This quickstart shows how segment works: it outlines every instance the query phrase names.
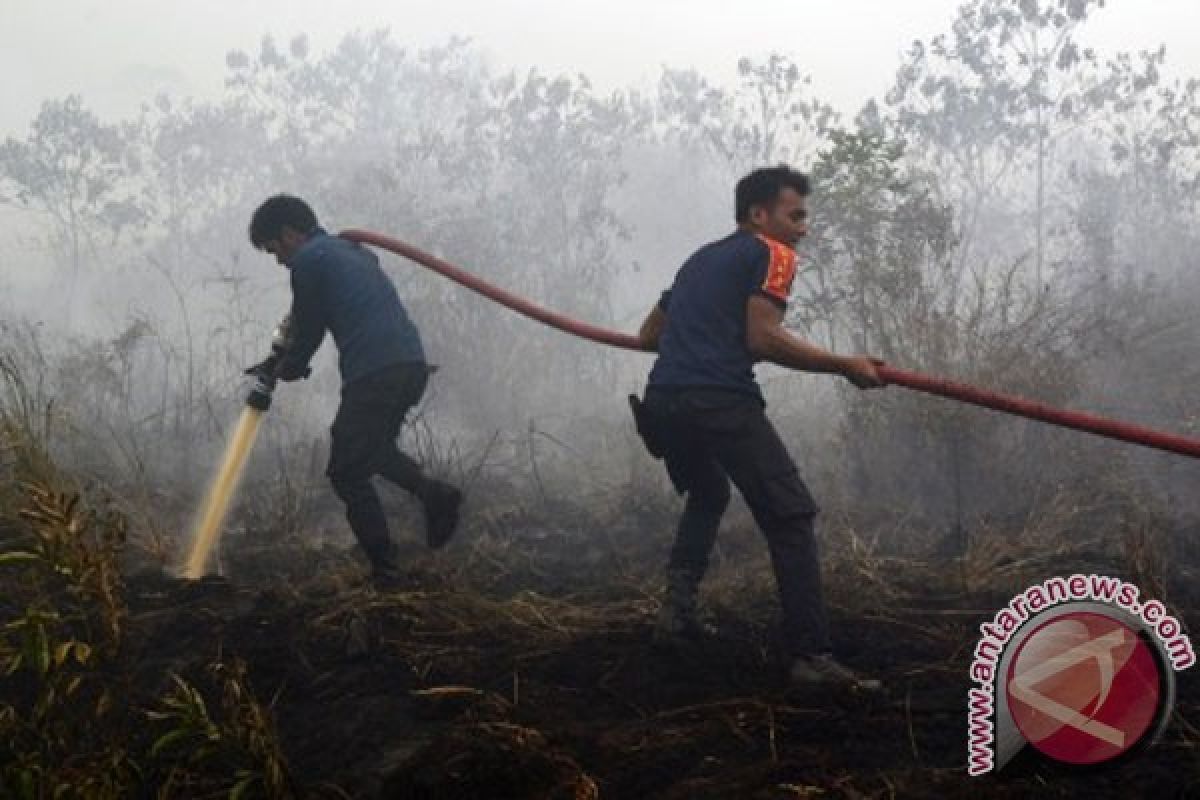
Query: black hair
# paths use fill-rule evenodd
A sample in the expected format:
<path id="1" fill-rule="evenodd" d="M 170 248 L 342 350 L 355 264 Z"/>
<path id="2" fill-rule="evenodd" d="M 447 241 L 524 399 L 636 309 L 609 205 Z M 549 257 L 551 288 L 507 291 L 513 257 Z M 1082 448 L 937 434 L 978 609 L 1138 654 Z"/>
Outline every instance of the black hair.
<path id="1" fill-rule="evenodd" d="M 803 197 L 811 193 L 810 181 L 807 175 L 791 168 L 785 164 L 774 167 L 756 169 L 738 181 L 735 191 L 735 221 L 740 224 L 748 221 L 751 207 L 757 205 L 770 208 L 785 188 L 791 188 Z"/>
<path id="2" fill-rule="evenodd" d="M 280 239 L 284 227 L 289 227 L 302 234 L 307 235 L 313 232 L 318 226 L 316 215 L 308 204 L 300 198 L 284 194 L 279 194 L 269 198 L 254 212 L 248 231 L 250 240 L 256 248 L 262 249 L 267 242 Z"/>

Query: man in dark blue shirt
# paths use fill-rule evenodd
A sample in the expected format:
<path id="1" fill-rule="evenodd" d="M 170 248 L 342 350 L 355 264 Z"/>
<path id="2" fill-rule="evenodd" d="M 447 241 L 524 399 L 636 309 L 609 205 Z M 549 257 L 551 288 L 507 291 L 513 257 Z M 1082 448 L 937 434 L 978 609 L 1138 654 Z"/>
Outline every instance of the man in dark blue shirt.
<path id="1" fill-rule="evenodd" d="M 424 476 L 418 464 L 397 448 L 396 439 L 407 411 L 421 399 L 429 373 L 419 333 L 409 318 L 394 287 L 370 250 L 324 232 L 311 208 L 299 198 L 279 194 L 266 200 L 254 213 L 248 233 L 254 246 L 271 254 L 291 272 L 292 301 L 287 349 L 272 371 L 277 379 L 288 381 L 308 376 L 310 360 L 329 331 L 338 350 L 343 395 L 331 429 L 332 441 L 327 474 L 337 495 L 343 500 L 349 525 L 372 564 L 374 578 L 385 583 L 396 578 L 395 549 L 380 500 L 369 480 L 377 473 L 415 495 L 424 505 L 428 546 L 438 548 L 448 541 L 456 527 L 461 494 L 454 486 Z"/>
<path id="2" fill-rule="evenodd" d="M 670 639 L 702 632 L 696 613 L 696 596 L 730 493 L 730 481 L 739 488 L 767 541 L 780 597 L 792 680 L 799 684 L 839 683 L 878 689 L 878 681 L 863 680 L 832 658 L 813 523 L 818 510 L 794 463 L 764 411 L 765 402 L 752 372 L 760 360 L 803 371 L 840 374 L 860 388 L 882 387 L 875 358 L 838 356 L 790 333 L 782 324 L 796 269 L 795 243 L 807 233 L 808 177 L 783 166 L 750 172 L 735 188 L 737 232 L 699 249 L 686 261 L 638 332 L 642 346 L 659 354 L 649 376 L 644 405 L 650 448 L 665 459 L 674 486 L 687 497 L 670 557 L 667 596 L 657 624 L 657 635 Z"/>

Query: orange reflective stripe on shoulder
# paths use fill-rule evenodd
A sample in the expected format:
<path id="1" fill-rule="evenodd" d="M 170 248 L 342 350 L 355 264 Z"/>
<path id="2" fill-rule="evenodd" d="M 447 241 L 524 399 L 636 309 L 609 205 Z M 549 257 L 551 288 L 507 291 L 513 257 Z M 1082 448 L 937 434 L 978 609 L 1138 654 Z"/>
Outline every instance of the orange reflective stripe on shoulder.
<path id="1" fill-rule="evenodd" d="M 769 251 L 769 262 L 765 280 L 761 288 L 766 293 L 786 304 L 790 295 L 797 268 L 797 255 L 793 248 L 760 234 L 756 234 L 758 239 L 766 245 Z"/>

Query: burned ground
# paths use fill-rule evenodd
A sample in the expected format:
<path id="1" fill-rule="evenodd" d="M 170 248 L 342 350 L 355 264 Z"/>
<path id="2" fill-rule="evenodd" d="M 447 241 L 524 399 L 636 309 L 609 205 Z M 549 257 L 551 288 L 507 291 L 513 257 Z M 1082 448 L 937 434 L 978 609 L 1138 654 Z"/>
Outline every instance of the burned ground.
<path id="1" fill-rule="evenodd" d="M 887 681 L 882 695 L 788 689 L 771 635 L 774 605 L 769 573 L 750 529 L 729 532 L 725 552 L 705 588 L 705 604 L 717 629 L 709 641 L 668 649 L 652 643 L 662 537 L 612 548 L 571 535 L 467 534 L 447 552 L 431 556 L 413 547 L 402 585 L 378 592 L 363 579 L 361 565 L 342 548 L 298 549 L 286 560 L 274 549 L 231 544 L 227 577 L 187 585 L 146 571 L 128 581 L 128 635 L 121 655 L 146 706 L 168 688 L 167 675 L 178 674 L 202 687 L 212 682 L 208 664 L 244 661 L 247 685 L 270 710 L 296 793 L 301 795 L 404 798 L 465 798 L 1114 797 L 1136 791 L 1170 798 L 1200 792 L 1194 749 L 1200 698 L 1188 674 L 1181 675 L 1177 711 L 1161 743 L 1123 766 L 1087 773 L 1051 766 L 1026 753 L 995 776 L 969 779 L 965 774 L 967 669 L 980 624 L 1028 582 L 1066 569 L 1119 573 L 1122 563 L 1106 560 L 1102 545 L 1039 551 L 979 546 L 956 560 L 873 555 L 845 531 L 826 548 L 836 644 L 847 662 Z"/>
<path id="2" fill-rule="evenodd" d="M 821 532 L 835 643 L 844 661 L 887 682 L 882 694 L 789 689 L 774 636 L 777 605 L 763 543 L 741 508 L 727 519 L 701 601 L 716 631 L 705 641 L 667 648 L 651 635 L 676 500 L 647 491 L 641 500 L 564 506 L 532 501 L 470 508 L 458 537 L 444 552 L 426 552 L 411 508 L 393 508 L 405 573 L 387 590 L 372 587 L 335 513 L 319 515 L 304 530 L 272 534 L 244 512 L 223 540 L 216 575 L 191 583 L 170 576 L 170 560 L 127 533 L 123 518 L 75 495 L 26 484 L 5 501 L 21 509 L 0 527 L 5 678 L 0 681 L 0 768 L 8 796 L 106 797 L 517 798 L 1059 797 L 1192 796 L 1200 791 L 1195 749 L 1200 698 L 1190 673 L 1180 674 L 1176 710 L 1159 744 L 1126 763 L 1093 772 L 1067 771 L 1024 753 L 995 776 L 966 777 L 968 668 L 979 630 L 1015 593 L 1052 575 L 1089 571 L 1128 578 L 1171 605 L 1186 625 L 1200 605 L 1191 532 L 1175 530 L 1154 514 L 1097 515 L 1072 502 L 1011 529 L 992 526 L 937 534 L 917 519 L 823 517 Z M 948 554 L 948 540 L 967 547 Z"/>

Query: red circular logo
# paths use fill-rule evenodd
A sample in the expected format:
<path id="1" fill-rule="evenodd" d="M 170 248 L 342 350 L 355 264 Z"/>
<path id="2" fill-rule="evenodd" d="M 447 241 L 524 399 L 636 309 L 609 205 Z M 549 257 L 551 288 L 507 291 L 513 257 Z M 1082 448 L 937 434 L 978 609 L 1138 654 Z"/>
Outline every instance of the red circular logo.
<path id="1" fill-rule="evenodd" d="M 1063 614 L 1039 626 L 1022 642 L 1009 665 L 1006 691 L 1012 718 L 1026 740 L 1048 757 L 1071 764 L 1095 764 L 1116 758 L 1136 746 L 1157 719 L 1163 687 L 1159 664 L 1149 646 L 1126 624 L 1106 614 L 1082 611 Z"/>

